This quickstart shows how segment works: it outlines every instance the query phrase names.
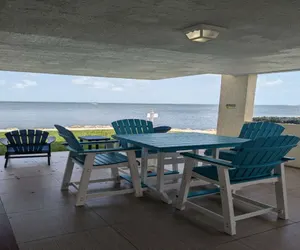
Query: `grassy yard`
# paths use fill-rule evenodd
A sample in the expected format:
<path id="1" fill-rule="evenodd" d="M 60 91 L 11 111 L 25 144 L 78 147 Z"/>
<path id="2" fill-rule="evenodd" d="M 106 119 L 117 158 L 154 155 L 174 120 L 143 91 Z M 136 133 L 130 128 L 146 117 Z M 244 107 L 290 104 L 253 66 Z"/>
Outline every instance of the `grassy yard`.
<path id="1" fill-rule="evenodd" d="M 114 134 L 114 130 L 112 129 L 101 130 L 97 129 L 99 130 L 73 130 L 73 134 L 74 133 L 76 137 L 86 135 L 97 135 L 110 137 Z M 60 151 L 64 151 L 66 150 L 64 146 L 60 144 L 65 141 L 64 140 L 63 138 L 59 136 L 57 131 L 48 131 L 50 135 L 51 136 L 55 136 L 57 141 L 52 144 L 52 152 Z M 5 152 L 5 148 L 1 143 L 0 148 L 0 155 L 3 155 Z M 5 132 L 0 132 L 0 138 L 4 138 L 5 136 Z"/>

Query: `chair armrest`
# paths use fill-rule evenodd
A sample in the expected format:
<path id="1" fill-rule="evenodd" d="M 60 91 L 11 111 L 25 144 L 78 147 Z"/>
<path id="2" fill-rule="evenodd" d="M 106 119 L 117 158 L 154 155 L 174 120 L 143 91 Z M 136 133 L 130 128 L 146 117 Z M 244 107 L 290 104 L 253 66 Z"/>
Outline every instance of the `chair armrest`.
<path id="1" fill-rule="evenodd" d="M 153 128 L 155 134 L 156 133 L 166 133 L 171 130 L 171 127 L 167 126 L 158 126 Z"/>
<path id="2" fill-rule="evenodd" d="M 297 158 L 291 157 L 283 157 L 282 160 L 284 162 L 294 160 Z"/>
<path id="3" fill-rule="evenodd" d="M 96 149 L 84 150 L 81 152 L 76 152 L 81 155 L 83 154 L 87 154 L 92 153 L 101 154 L 117 152 L 118 152 L 135 151 L 139 149 L 137 147 L 133 147 L 125 148 L 120 147 L 118 148 L 102 149 Z M 73 151 L 72 149 L 71 151 Z"/>
<path id="4" fill-rule="evenodd" d="M 0 138 L 0 143 L 1 143 L 6 146 L 8 145 L 8 140 L 5 138 Z"/>
<path id="5" fill-rule="evenodd" d="M 217 159 L 216 159 L 209 157 L 195 154 L 191 153 L 181 153 L 182 156 L 190 158 L 197 160 L 204 162 L 205 162 L 222 166 L 230 168 L 234 168 L 234 167 L 230 162 Z"/>
<path id="6" fill-rule="evenodd" d="M 97 141 L 85 142 L 81 142 L 77 141 L 81 144 L 79 145 L 91 145 L 104 144 L 119 143 L 119 140 L 106 140 L 104 141 Z M 68 146 L 68 143 L 66 142 L 62 142 L 62 145 L 67 146 Z"/>
<path id="7" fill-rule="evenodd" d="M 54 136 L 49 136 L 47 140 L 47 143 L 50 144 L 56 141 L 56 137 Z"/>
<path id="8" fill-rule="evenodd" d="M 120 141 L 118 140 L 101 140 L 103 141 L 99 141 L 83 142 L 78 142 L 82 145 L 89 145 L 100 144 L 104 144 L 117 143 Z"/>

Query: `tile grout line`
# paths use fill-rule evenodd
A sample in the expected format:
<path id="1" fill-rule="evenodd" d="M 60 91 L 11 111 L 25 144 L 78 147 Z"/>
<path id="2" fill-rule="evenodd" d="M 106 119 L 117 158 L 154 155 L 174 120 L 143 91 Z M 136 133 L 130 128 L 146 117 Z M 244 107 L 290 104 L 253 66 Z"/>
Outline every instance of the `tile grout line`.
<path id="1" fill-rule="evenodd" d="M 123 236 L 122 232 L 118 231 L 113 225 L 110 225 L 110 229 L 111 228 L 119 235 L 131 244 L 135 249 L 139 250 L 139 248 L 124 235 Z"/>
<path id="2" fill-rule="evenodd" d="M 86 206 L 90 208 L 93 212 L 94 213 L 98 216 L 106 223 L 109 228 L 110 228 L 119 235 L 132 245 L 135 249 L 139 250 L 139 248 L 132 243 L 134 242 L 132 242 L 127 238 L 120 232 L 114 228 L 113 224 L 108 223 L 102 216 L 95 211 L 94 210 L 94 209 L 87 205 Z"/>
<path id="3" fill-rule="evenodd" d="M 8 225 L 12 234 L 14 243 L 17 245 L 17 246 L 19 250 L 19 245 L 16 239 L 15 234 L 13 228 L 9 219 L 9 217 L 4 206 L 2 201 L 0 197 L 0 205 L 3 207 L 4 211 L 3 215 L 5 216 L 8 222 Z"/>
<path id="4" fill-rule="evenodd" d="M 295 222 L 285 225 L 280 226 L 273 228 L 260 232 L 254 233 L 250 235 L 246 236 L 236 239 L 235 239 L 229 242 L 232 242 L 241 240 L 254 236 L 268 232 L 275 230 L 276 230 L 286 227 L 299 223 L 300 223 L 300 222 Z"/>

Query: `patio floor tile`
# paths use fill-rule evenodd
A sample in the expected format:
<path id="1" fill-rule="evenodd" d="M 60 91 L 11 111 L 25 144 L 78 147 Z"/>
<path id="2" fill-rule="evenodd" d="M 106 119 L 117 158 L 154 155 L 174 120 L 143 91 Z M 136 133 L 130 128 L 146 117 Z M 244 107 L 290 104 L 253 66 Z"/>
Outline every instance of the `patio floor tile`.
<path id="1" fill-rule="evenodd" d="M 254 249 L 275 250 L 298 250 L 300 243 L 300 223 L 295 224 L 280 228 L 271 230 L 260 234 L 258 234 L 242 239 L 241 242 L 250 247 Z"/>
<path id="2" fill-rule="evenodd" d="M 8 168 L 0 170 L 0 223 L 0 249 L 17 249 L 16 239 L 19 244 L 21 250 L 82 250 L 87 249 L 130 250 L 134 249 L 161 250 L 165 249 L 211 250 L 258 250 L 281 249 L 290 250 L 299 249 L 300 239 L 300 204 L 300 170 L 286 168 L 290 220 L 285 221 L 277 219 L 275 214 L 270 214 L 237 222 L 237 235 L 232 237 L 227 235 L 222 232 L 223 225 L 191 209 L 179 212 L 170 206 L 148 196 L 137 198 L 132 194 L 92 199 L 82 208 L 75 208 L 75 194 L 72 188 L 66 192 L 60 192 L 60 186 L 67 156 L 66 152 L 53 153 L 51 166 L 47 166 L 46 159 L 25 159 L 12 160 Z M 274 205 L 275 201 L 274 184 L 263 184 L 245 188 L 237 192 L 243 195 Z M 210 198 L 197 199 L 196 202 L 217 212 L 221 212 L 220 196 L 214 196 Z M 93 179 L 110 175 L 110 171 L 97 171 L 92 174 Z M 72 178 L 78 180 L 82 171 L 80 167 L 75 166 Z M 113 188 L 110 184 L 94 184 L 92 189 L 104 188 Z M 248 210 L 238 203 L 234 212 L 239 213 Z M 0 157 L 0 168 L 5 161 Z M 175 194 L 174 190 L 170 193 Z"/>
<path id="3" fill-rule="evenodd" d="M 26 242 L 49 237 L 56 236 L 67 233 L 83 231 L 84 230 L 96 228 L 107 224 L 95 213 L 86 207 L 78 208 L 72 208 L 62 207 L 58 209 L 46 209 L 23 213 L 10 214 L 9 219 L 16 237 L 17 242 Z"/>
<path id="4" fill-rule="evenodd" d="M 20 250 L 41 250 L 39 249 L 48 250 L 98 250 L 102 249 L 109 250 L 134 250 L 136 249 L 133 245 L 120 235 L 112 229 L 108 227 L 102 227 L 94 230 L 68 234 L 56 237 L 49 238 L 44 240 L 40 240 L 26 243 L 20 245 Z"/>

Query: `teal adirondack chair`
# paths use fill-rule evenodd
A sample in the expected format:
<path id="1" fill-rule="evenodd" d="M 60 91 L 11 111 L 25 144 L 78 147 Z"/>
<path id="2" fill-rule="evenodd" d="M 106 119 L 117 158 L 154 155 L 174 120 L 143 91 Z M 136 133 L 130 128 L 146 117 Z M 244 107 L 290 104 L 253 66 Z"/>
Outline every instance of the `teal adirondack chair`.
<path id="1" fill-rule="evenodd" d="M 58 131 L 60 136 L 61 136 L 65 139 L 67 148 L 70 152 L 68 158 L 62 183 L 61 190 L 67 190 L 70 185 L 76 188 L 78 191 L 76 198 L 76 206 L 81 206 L 85 204 L 87 198 L 91 198 L 116 195 L 131 193 L 135 193 L 137 197 L 142 196 L 142 192 L 139 175 L 134 153 L 137 148 L 113 148 L 111 147 L 113 143 L 119 143 L 115 140 L 111 140 L 100 142 L 79 142 L 71 131 L 59 125 L 54 125 Z M 131 176 L 130 182 L 133 184 L 133 188 L 120 190 L 88 193 L 88 187 L 89 183 L 114 181 L 116 184 L 120 182 L 120 178 L 118 170 L 121 167 L 129 167 Z M 91 172 L 95 169 L 107 169 L 107 168 L 111 169 L 111 173 L 112 177 L 110 178 L 101 179 L 90 181 Z M 71 178 L 74 165 L 74 162 L 83 168 L 82 174 L 79 182 L 71 182 Z M 82 147 L 85 145 L 97 144 L 106 144 L 107 148 L 105 149 L 92 149 L 86 150 Z M 126 153 L 128 155 L 121 154 L 120 152 Z"/>
<path id="2" fill-rule="evenodd" d="M 8 160 L 14 158 L 21 158 L 42 157 L 48 157 L 48 165 L 50 165 L 51 153 L 51 144 L 57 139 L 53 136 L 49 136 L 49 132 L 45 131 L 29 129 L 23 129 L 21 130 L 16 130 L 9 132 L 5 133 L 6 138 L 0 138 L 0 143 L 6 146 L 5 161 L 4 168 L 7 168 Z"/>
<path id="3" fill-rule="evenodd" d="M 171 128 L 167 126 L 153 127 L 153 123 L 150 121 L 138 119 L 122 119 L 124 120 L 119 120 L 112 122 L 112 125 L 117 135 L 118 134 L 140 134 L 157 133 L 161 133 L 168 132 Z M 165 171 L 166 176 L 167 175 L 174 174 L 178 174 L 178 165 L 179 164 L 175 163 L 173 165 L 172 163 L 173 168 L 172 171 Z M 155 159 L 156 157 L 156 153 L 158 152 L 150 150 L 148 153 L 148 159 L 152 159 L 151 158 Z M 123 147 L 128 147 L 127 143 L 121 140 L 119 144 Z M 136 152 L 136 156 L 137 158 L 141 158 L 141 150 L 137 150 Z M 156 172 L 148 172 L 148 177 L 152 177 L 156 176 Z M 178 157 L 174 154 L 173 153 L 174 163 L 175 161 L 176 162 L 176 157 Z"/>
<path id="4" fill-rule="evenodd" d="M 224 231 L 231 235 L 236 234 L 236 222 L 240 220 L 256 216 L 273 211 L 278 213 L 278 217 L 282 219 L 288 219 L 288 214 L 284 166 L 284 162 L 295 159 L 285 157 L 288 152 L 294 147 L 296 147 L 299 141 L 298 137 L 285 135 L 287 136 L 280 136 L 263 138 L 259 138 L 243 143 L 237 150 L 231 162 L 190 153 L 182 153 L 186 160 L 181 186 L 176 206 L 180 210 L 184 209 L 186 204 L 209 216 L 224 220 Z M 277 206 L 273 207 L 237 194 L 234 191 L 246 186 L 258 184 L 261 183 L 275 183 Z M 222 207 L 223 215 L 217 214 L 192 202 L 187 199 L 215 193 L 221 193 Z M 260 208 L 260 210 L 240 215 L 235 216 L 233 206 L 233 198 Z M 204 180 L 211 183 L 216 184 L 216 188 L 211 190 L 201 190 L 197 192 L 189 192 L 190 183 L 192 178 Z M 209 165 L 199 167 L 195 165 L 196 160 Z"/>
<path id="5" fill-rule="evenodd" d="M 154 129 L 152 121 L 148 121 L 139 119 L 124 119 L 122 120 L 118 120 L 111 123 L 114 129 L 116 134 L 141 134 L 154 133 Z M 126 142 L 123 142 L 121 139 L 120 144 L 123 148 L 128 146 Z M 140 151 L 136 151 L 136 157 L 139 158 L 141 157 L 141 151 L 139 150 Z"/>
<path id="6" fill-rule="evenodd" d="M 249 123 L 245 123 L 242 128 L 238 137 L 240 138 L 253 140 L 260 137 L 266 137 L 277 136 L 281 135 L 285 128 L 282 126 L 278 124 L 269 122 L 253 122 Z M 220 150 L 219 153 L 219 158 L 224 160 L 231 161 L 233 157 L 236 153 L 236 151 L 238 147 L 226 150 Z M 206 150 L 204 154 L 208 156 L 212 155 L 212 150 Z"/>

